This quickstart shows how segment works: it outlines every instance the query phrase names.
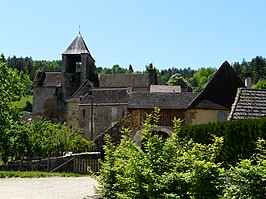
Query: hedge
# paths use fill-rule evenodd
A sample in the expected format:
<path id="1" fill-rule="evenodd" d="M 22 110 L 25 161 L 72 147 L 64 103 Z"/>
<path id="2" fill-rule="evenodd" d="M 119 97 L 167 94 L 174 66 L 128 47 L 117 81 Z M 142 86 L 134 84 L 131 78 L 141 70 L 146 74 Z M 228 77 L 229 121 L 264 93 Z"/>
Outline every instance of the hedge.
<path id="1" fill-rule="evenodd" d="M 212 123 L 197 125 L 183 126 L 179 134 L 180 138 L 189 138 L 196 142 L 200 143 L 207 144 L 211 143 L 213 135 L 224 138 L 224 143 L 222 151 L 218 159 L 226 165 L 235 165 L 239 160 L 244 159 L 248 159 L 256 153 L 256 141 L 260 138 L 266 139 L 266 117 L 261 119 L 254 119 L 238 120 Z"/>

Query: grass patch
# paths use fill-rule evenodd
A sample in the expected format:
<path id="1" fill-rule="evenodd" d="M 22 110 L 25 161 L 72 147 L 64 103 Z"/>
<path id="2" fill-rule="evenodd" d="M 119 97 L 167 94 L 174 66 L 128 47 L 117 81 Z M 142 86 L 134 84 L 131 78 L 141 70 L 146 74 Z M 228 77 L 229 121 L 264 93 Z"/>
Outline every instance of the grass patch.
<path id="1" fill-rule="evenodd" d="M 67 173 L 49 172 L 31 171 L 27 172 L 17 171 L 0 171 L 0 178 L 10 178 L 14 177 L 27 178 L 32 178 L 49 177 L 75 177 L 88 176 L 84 174 Z"/>
<path id="2" fill-rule="evenodd" d="M 17 107 L 20 108 L 24 108 L 26 105 L 26 101 L 29 101 L 32 105 L 33 97 L 32 95 L 27 95 L 23 97 L 22 98 L 20 101 L 12 102 L 12 105 Z"/>

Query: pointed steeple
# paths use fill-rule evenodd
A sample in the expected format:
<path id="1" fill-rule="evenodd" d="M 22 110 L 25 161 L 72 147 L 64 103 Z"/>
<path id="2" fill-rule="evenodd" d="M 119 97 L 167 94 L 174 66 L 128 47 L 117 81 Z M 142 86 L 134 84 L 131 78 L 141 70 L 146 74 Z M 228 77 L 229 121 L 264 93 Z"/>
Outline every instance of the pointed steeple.
<path id="1" fill-rule="evenodd" d="M 80 54 L 85 53 L 90 54 L 90 53 L 83 38 L 80 33 L 79 31 L 79 33 L 70 45 L 66 50 L 66 51 L 61 54 Z"/>

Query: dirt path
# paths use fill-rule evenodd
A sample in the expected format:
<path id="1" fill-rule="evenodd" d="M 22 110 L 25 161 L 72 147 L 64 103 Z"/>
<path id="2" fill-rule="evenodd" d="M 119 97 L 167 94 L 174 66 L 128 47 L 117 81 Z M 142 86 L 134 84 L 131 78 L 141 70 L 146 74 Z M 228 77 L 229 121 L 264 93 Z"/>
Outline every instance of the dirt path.
<path id="1" fill-rule="evenodd" d="M 3 199 L 37 199 L 35 198 L 42 199 L 82 199 L 87 196 L 91 196 L 95 194 L 94 188 L 99 185 L 96 181 L 90 177 L 53 177 L 51 178 L 5 178 L 0 179 L 0 198 Z"/>

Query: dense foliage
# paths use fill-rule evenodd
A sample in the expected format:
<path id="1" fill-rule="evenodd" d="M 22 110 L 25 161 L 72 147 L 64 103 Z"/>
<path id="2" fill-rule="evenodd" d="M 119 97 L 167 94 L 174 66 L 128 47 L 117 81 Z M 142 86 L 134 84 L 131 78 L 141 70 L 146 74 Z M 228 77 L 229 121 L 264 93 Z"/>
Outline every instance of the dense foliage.
<path id="1" fill-rule="evenodd" d="M 265 140 L 259 140 L 257 154 L 253 154 L 252 159 L 245 159 L 239 162 L 236 167 L 224 168 L 217 158 L 222 150 L 223 142 L 223 137 L 212 136 L 212 142 L 208 144 L 202 144 L 189 140 L 179 138 L 180 128 L 180 120 L 174 120 L 174 129 L 172 133 L 172 137 L 165 140 L 156 134 L 159 117 L 158 109 L 154 115 L 149 115 L 144 124 L 142 143 L 142 147 L 137 146 L 131 138 L 129 130 L 124 130 L 122 139 L 120 144 L 116 146 L 112 143 L 109 136 L 106 136 L 106 144 L 105 149 L 106 157 L 99 178 L 100 185 L 98 192 L 105 198 L 136 198 L 140 199 L 155 198 L 254 198 L 264 198 L 266 193 L 265 182 L 266 175 Z"/>
<path id="2" fill-rule="evenodd" d="M 256 152 L 256 141 L 260 138 L 266 139 L 266 119 L 251 119 L 247 120 L 239 120 L 222 122 L 205 124 L 185 126 L 181 128 L 179 136 L 185 138 L 193 139 L 195 142 L 207 144 L 211 143 L 212 135 L 215 135 L 219 137 L 223 136 L 224 140 L 223 149 L 218 159 L 226 165 L 230 164 L 234 166 L 239 159 L 245 159 L 249 157 Z"/>
<path id="3" fill-rule="evenodd" d="M 182 74 L 177 73 L 173 75 L 169 78 L 169 79 L 167 83 L 170 86 L 174 86 L 178 85 L 181 86 L 182 89 L 186 91 L 192 91 L 192 87 L 190 83 L 181 75 Z"/>
<path id="4" fill-rule="evenodd" d="M 2 152 L 3 156 L 9 157 L 13 160 L 19 160 L 22 158 L 31 159 L 45 157 L 50 157 L 63 155 L 64 153 L 69 151 L 76 152 L 84 152 L 89 151 L 91 147 L 91 143 L 86 140 L 80 136 L 78 132 L 70 129 L 64 124 L 58 123 L 54 123 L 47 121 L 37 121 L 25 122 L 17 121 L 10 129 L 5 131 L 8 137 L 7 142 L 3 143 L 4 149 Z"/>
<path id="5" fill-rule="evenodd" d="M 6 61 L 2 54 L 0 57 L 0 153 L 5 163 L 10 158 L 14 160 L 18 160 L 22 158 L 28 158 L 54 156 L 61 155 L 65 152 L 70 151 L 77 152 L 89 150 L 91 144 L 79 135 L 78 132 L 74 132 L 67 127 L 66 125 L 44 121 L 22 122 L 20 119 L 21 114 L 19 109 L 12 105 L 12 102 L 19 101 L 26 92 L 26 86 L 30 81 L 28 75 L 25 74 L 23 69 L 19 70 L 7 66 Z"/>
<path id="6" fill-rule="evenodd" d="M 36 75 L 36 71 L 39 69 L 43 70 L 44 71 L 60 71 L 61 61 L 57 60 L 50 61 L 44 60 L 34 60 L 30 57 L 28 57 L 22 58 L 23 57 L 18 58 L 15 56 L 11 57 L 13 58 L 8 57 L 6 61 L 7 62 L 7 66 L 11 68 L 16 69 L 19 71 L 23 71 L 27 73 L 32 81 L 33 81 Z"/>
<path id="7" fill-rule="evenodd" d="M 246 74 L 251 74 L 252 76 L 252 80 L 255 88 L 264 88 L 265 84 L 263 86 L 262 82 L 260 81 L 265 81 L 266 77 L 266 59 L 261 56 L 257 56 L 254 58 L 249 62 L 248 62 L 245 60 L 244 59 L 241 63 L 237 62 L 233 63 L 232 65 L 236 72 L 242 80 L 244 79 Z M 257 87 L 256 84 L 257 84 L 261 85 Z"/>
<path id="8" fill-rule="evenodd" d="M 20 115 L 19 110 L 15 107 L 12 106 L 11 102 L 20 100 L 23 95 L 25 94 L 26 88 L 25 83 L 26 85 L 29 81 L 28 77 L 24 73 L 20 73 L 16 70 L 15 69 L 13 70 L 7 66 L 3 55 L 1 55 L 0 64 L 0 151 L 4 151 L 4 152 L 9 149 L 5 146 L 9 140 L 9 136 L 7 133 L 8 130 L 11 130 L 13 124 L 18 120 Z"/>
<path id="9" fill-rule="evenodd" d="M 178 68 L 174 67 L 167 69 L 157 70 L 158 80 L 158 84 L 162 85 L 166 85 L 171 76 L 178 73 L 187 81 L 192 85 L 193 91 L 197 92 L 202 90 L 210 79 L 216 70 L 220 66 L 204 67 L 200 66 L 197 70 L 187 67 Z M 253 78 L 254 88 L 266 88 L 266 84 L 264 82 L 266 78 L 266 59 L 260 56 L 257 56 L 250 61 L 243 60 L 242 62 L 236 62 L 232 64 L 232 66 L 241 79 L 244 80 L 246 74 L 248 73 L 252 74 Z M 15 68 L 19 71 L 23 71 L 28 73 L 32 81 L 36 75 L 36 72 L 40 69 L 44 71 L 60 71 L 61 61 L 57 60 L 50 61 L 44 60 L 34 60 L 30 57 L 20 58 L 13 56 L 12 58 L 8 57 L 7 62 L 8 67 Z M 107 67 L 97 66 L 96 71 L 97 73 L 102 74 L 130 73 L 146 73 L 148 68 L 152 63 L 145 67 L 143 71 L 134 71 L 132 64 L 127 67 L 122 67 L 116 64 L 111 67 Z"/>
<path id="10" fill-rule="evenodd" d="M 194 92 L 198 92 L 202 91 L 216 71 L 216 69 L 214 68 L 202 68 L 200 69 L 194 73 L 194 75 L 190 78 L 187 80 L 191 83 Z"/>

